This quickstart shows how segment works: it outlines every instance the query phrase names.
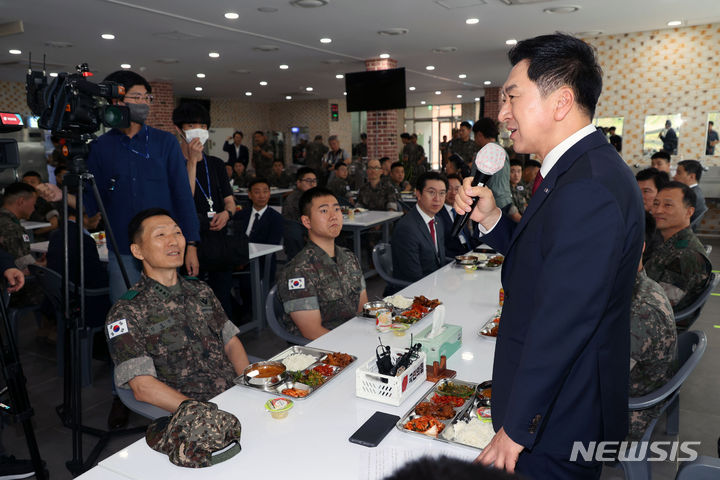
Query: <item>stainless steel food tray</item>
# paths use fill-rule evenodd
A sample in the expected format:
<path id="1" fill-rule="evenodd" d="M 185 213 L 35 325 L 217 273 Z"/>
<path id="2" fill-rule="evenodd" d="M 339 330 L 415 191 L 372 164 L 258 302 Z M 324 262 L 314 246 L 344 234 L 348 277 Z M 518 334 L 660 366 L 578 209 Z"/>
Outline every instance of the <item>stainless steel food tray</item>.
<path id="1" fill-rule="evenodd" d="M 279 384 L 271 387 L 266 387 L 259 385 L 250 385 L 242 374 L 234 379 L 234 383 L 238 386 L 254 390 L 266 392 L 272 395 L 278 395 L 290 398 L 294 401 L 299 400 L 304 400 L 310 397 L 317 391 L 329 383 L 355 362 L 357 361 L 357 357 L 351 354 L 352 361 L 346 367 L 333 367 L 335 371 L 332 376 L 326 377 L 327 379 L 323 384 L 313 387 L 293 380 L 291 376 Z M 326 350 L 304 346 L 292 346 L 272 357 L 269 361 L 280 361 L 293 354 L 305 354 L 315 357 L 315 361 L 304 370 L 310 370 L 316 366 L 323 365 L 322 361 L 328 353 L 341 353 L 336 351 Z M 285 388 L 298 388 L 310 392 L 304 397 L 294 397 L 281 393 Z"/>
<path id="2" fill-rule="evenodd" d="M 430 402 L 437 389 L 444 384 L 451 382 L 457 384 L 467 386 L 473 389 L 473 394 L 468 397 L 463 405 L 455 408 L 455 416 L 451 419 L 438 421 L 444 424 L 446 429 L 450 425 L 456 423 L 461 420 L 466 420 L 475 406 L 477 402 L 475 393 L 478 383 L 454 379 L 443 379 L 434 384 L 408 412 L 396 423 L 396 428 L 405 433 L 426 438 L 440 442 L 463 446 L 471 448 L 478 448 L 472 446 L 450 440 L 443 437 L 442 432 L 436 437 L 426 435 L 422 433 L 409 430 L 403 427 L 409 421 L 421 416 L 415 414 L 415 410 L 420 403 L 425 402 Z"/>

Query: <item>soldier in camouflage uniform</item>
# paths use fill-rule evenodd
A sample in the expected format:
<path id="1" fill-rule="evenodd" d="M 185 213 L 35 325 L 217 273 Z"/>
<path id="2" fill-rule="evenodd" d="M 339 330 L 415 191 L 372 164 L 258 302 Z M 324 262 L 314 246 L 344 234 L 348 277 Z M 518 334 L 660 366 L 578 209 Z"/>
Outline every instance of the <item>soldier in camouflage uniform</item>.
<path id="1" fill-rule="evenodd" d="M 209 286 L 196 279 L 178 277 L 177 268 L 182 265 L 185 239 L 175 221 L 163 209 L 148 209 L 139 213 L 132 219 L 128 228 L 132 254 L 143 262 L 143 276 L 112 308 L 106 319 L 106 334 L 111 357 L 115 365 L 114 376 L 116 385 L 121 388 L 131 388 L 136 398 L 172 412 L 187 398 L 207 400 L 233 386 L 232 380 L 249 364 L 244 348 L 237 335 L 240 331 L 228 319 Z"/>
<path id="2" fill-rule="evenodd" d="M 296 189 L 294 190 L 284 199 L 282 207 L 282 214 L 285 219 L 293 221 L 300 222 L 300 216 L 299 201 L 302 193 L 317 185 L 317 177 L 315 171 L 309 167 L 301 167 L 296 174 Z"/>
<path id="3" fill-rule="evenodd" d="M 348 182 L 348 168 L 346 164 L 342 162 L 338 162 L 334 168 L 327 183 L 327 189 L 331 191 L 340 201 L 346 205 L 349 205 L 348 194 L 350 188 Z"/>
<path id="4" fill-rule="evenodd" d="M 35 190 L 32 186 L 22 183 L 15 183 L 6 187 L 0 212 L 0 247 L 13 256 L 17 267 L 22 270 L 26 270 L 27 266 L 37 262 L 30 252 L 30 237 L 27 231 L 21 226 L 20 219 L 28 220 L 34 210 L 37 197 Z"/>
<path id="5" fill-rule="evenodd" d="M 349 250 L 335 245 L 335 240 L 341 231 L 343 219 L 338 202 L 329 190 L 318 187 L 304 193 L 300 201 L 303 213 L 302 222 L 308 230 L 309 242 L 285 267 L 278 277 L 278 295 L 286 313 L 284 320 L 287 330 L 312 340 L 354 317 L 367 301 L 365 280 L 357 257 Z"/>
<path id="6" fill-rule="evenodd" d="M 321 167 L 323 158 L 330 148 L 322 143 L 322 135 L 317 135 L 312 142 L 307 144 L 305 148 L 306 153 L 305 156 L 305 165 L 317 172 L 319 172 Z"/>
<path id="7" fill-rule="evenodd" d="M 522 182 L 522 162 L 514 159 L 510 161 L 510 188 L 513 204 L 515 208 L 520 215 L 524 214 L 530 199 L 531 188 Z"/>
<path id="8" fill-rule="evenodd" d="M 279 159 L 273 160 L 272 168 L 272 172 L 269 178 L 267 179 L 271 187 L 284 188 L 282 189 L 290 188 L 294 182 L 291 175 L 286 172 L 285 173 L 283 161 Z"/>
<path id="9" fill-rule="evenodd" d="M 259 178 L 268 178 L 272 171 L 272 165 L 274 156 L 272 146 L 267 141 L 266 137 L 262 131 L 256 131 L 253 135 L 253 141 L 252 164 L 255 170 L 255 176 Z"/>
<path id="10" fill-rule="evenodd" d="M 449 148 L 449 154 L 456 154 L 462 157 L 463 161 L 472 168 L 476 155 L 480 148 L 471 137 L 472 127 L 467 120 L 461 123 L 459 131 L 460 137 L 451 141 Z"/>
<path id="11" fill-rule="evenodd" d="M 654 200 L 653 213 L 658 228 L 665 242 L 655 249 L 645 265 L 647 275 L 661 285 L 673 306 L 675 312 L 682 310 L 698 298 L 706 287 L 710 277 L 712 266 L 701 243 L 690 228 L 690 218 L 694 210 L 694 194 L 691 189 L 682 183 L 673 181 L 661 188 Z"/>
<path id="12" fill-rule="evenodd" d="M 60 215 L 56 206 L 47 201 L 43 197 L 38 197 L 36 201 L 35 208 L 29 219 L 30 221 L 45 222 L 50 222 L 50 226 L 37 229 L 33 232 L 35 241 L 43 241 L 48 240 L 50 232 L 58 228 Z M 35 187 L 39 186 L 42 182 L 40 175 L 34 171 L 27 171 L 22 178 L 22 182 Z"/>
<path id="13" fill-rule="evenodd" d="M 382 169 L 379 160 L 369 160 L 367 169 L 368 182 L 359 189 L 356 205 L 370 210 L 391 211 L 398 211 L 398 198 L 393 187 L 387 183 L 380 181 Z"/>
<path id="14" fill-rule="evenodd" d="M 425 172 L 425 168 L 422 159 L 422 152 L 420 146 L 412 141 L 411 135 L 407 133 L 403 133 L 401 136 L 401 140 L 403 144 L 402 159 L 405 171 L 405 179 L 413 185 L 418 176 Z"/>

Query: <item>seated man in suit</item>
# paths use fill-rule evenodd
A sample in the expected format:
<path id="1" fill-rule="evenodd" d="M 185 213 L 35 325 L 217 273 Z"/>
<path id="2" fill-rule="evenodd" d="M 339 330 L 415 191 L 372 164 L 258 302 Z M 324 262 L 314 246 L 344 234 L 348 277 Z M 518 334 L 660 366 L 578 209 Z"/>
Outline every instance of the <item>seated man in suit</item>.
<path id="1" fill-rule="evenodd" d="M 249 363 L 244 347 L 237 336 L 239 331 L 227 317 L 221 305 L 207 284 L 191 277 L 186 279 L 179 276 L 177 270 L 183 264 L 186 241 L 180 228 L 167 211 L 157 208 L 140 211 L 128 224 L 128 236 L 132 255 L 143 263 L 143 273 L 140 281 L 124 294 L 112 308 L 106 319 L 106 336 L 114 366 L 114 382 L 120 388 L 131 389 L 136 399 L 172 412 L 185 400 L 189 398 L 206 401 L 233 386 L 233 380 Z"/>
<path id="2" fill-rule="evenodd" d="M 299 202 L 302 222 L 307 229 L 309 238 L 306 245 L 282 270 L 278 279 L 278 296 L 284 308 L 286 328 L 292 333 L 297 333 L 310 340 L 318 338 L 356 315 L 368 300 L 364 276 L 357 257 L 349 250 L 334 244 L 342 228 L 343 218 L 339 203 L 328 189 L 317 187 L 304 192 Z"/>
<path id="3" fill-rule="evenodd" d="M 710 277 L 712 266 L 703 246 L 689 227 L 695 201 L 694 194 L 688 186 L 680 182 L 672 181 L 663 187 L 658 193 L 654 201 L 653 215 L 664 242 L 652 254 L 645 265 L 646 274 L 662 286 L 676 313 L 693 303 L 704 290 Z"/>
<path id="4" fill-rule="evenodd" d="M 699 161 L 695 160 L 684 160 L 679 162 L 674 180 L 686 184 L 695 193 L 696 199 L 694 206 L 695 210 L 691 218 L 691 223 L 706 212 L 707 208 L 702 191 L 698 184 L 702 176 L 703 168 Z"/>
<path id="5" fill-rule="evenodd" d="M 675 374 L 677 358 L 677 336 L 674 316 L 671 304 L 662 288 L 647 276 L 641 259 L 634 285 L 630 316 L 630 338 L 631 342 L 630 359 L 630 397 L 640 397 L 651 393 L 666 383 Z M 638 441 L 643 435 L 650 421 L 657 416 L 662 404 L 648 409 L 631 411 L 629 419 L 629 438 Z M 652 238 L 655 228 L 655 222 L 651 214 L 646 211 L 645 239 Z"/>
<path id="6" fill-rule="evenodd" d="M 448 188 L 444 206 L 440 210 L 437 215 L 441 220 L 444 232 L 445 242 L 445 257 L 453 258 L 458 255 L 463 255 L 472 249 L 480 243 L 474 238 L 473 238 L 467 223 L 457 237 L 451 237 L 452 226 L 457 215 L 453 207 L 457 191 L 461 188 L 461 179 L 459 175 L 455 174 L 447 175 L 448 184 Z"/>
<path id="7" fill-rule="evenodd" d="M 436 214 L 443 208 L 448 188 L 448 180 L 442 174 L 435 172 L 426 172 L 418 177 L 415 193 L 417 200 L 416 206 L 397 222 L 391 241 L 393 266 L 393 276 L 399 279 L 414 282 L 437 270 L 446 263 L 445 250 L 445 238 L 443 226 L 437 224 Z"/>

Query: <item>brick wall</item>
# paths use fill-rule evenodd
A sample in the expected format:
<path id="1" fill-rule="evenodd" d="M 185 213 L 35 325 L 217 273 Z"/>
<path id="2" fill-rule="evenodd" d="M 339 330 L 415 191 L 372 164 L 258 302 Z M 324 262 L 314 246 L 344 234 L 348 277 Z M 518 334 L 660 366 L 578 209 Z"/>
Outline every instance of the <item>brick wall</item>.
<path id="1" fill-rule="evenodd" d="M 173 133 L 176 133 L 174 125 L 172 122 L 172 112 L 175 107 L 173 84 L 166 82 L 150 82 L 154 99 L 150 109 L 150 113 L 147 120 L 147 124 L 155 128 Z"/>
<path id="2" fill-rule="evenodd" d="M 486 87 L 484 90 L 484 116 L 494 119 L 497 119 L 501 106 L 501 87 Z"/>
<path id="3" fill-rule="evenodd" d="M 397 110 L 388 110 L 386 111 L 370 111 L 367 113 L 368 156 L 371 158 L 380 158 L 386 155 L 392 159 L 397 158 L 399 146 L 398 145 L 399 132 L 398 127 L 398 114 Z M 397 67 L 397 61 L 393 59 L 372 58 L 365 61 L 366 66 L 366 70 L 371 71 L 391 69 Z"/>

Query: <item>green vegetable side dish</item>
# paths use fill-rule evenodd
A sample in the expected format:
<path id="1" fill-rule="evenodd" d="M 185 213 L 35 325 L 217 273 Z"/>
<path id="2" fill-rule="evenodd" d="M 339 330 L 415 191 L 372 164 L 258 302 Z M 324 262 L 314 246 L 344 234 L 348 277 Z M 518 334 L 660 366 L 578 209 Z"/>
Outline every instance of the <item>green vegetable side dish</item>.
<path id="1" fill-rule="evenodd" d="M 311 387 L 316 387 L 324 383 L 327 379 L 317 372 L 312 370 L 303 370 L 305 371 L 291 372 L 290 374 L 293 378 L 294 381 L 302 383 Z"/>
<path id="2" fill-rule="evenodd" d="M 461 397 L 466 398 L 474 394 L 474 389 L 468 386 L 456 384 L 449 382 L 438 387 L 437 392 L 442 395 L 448 395 Z"/>

